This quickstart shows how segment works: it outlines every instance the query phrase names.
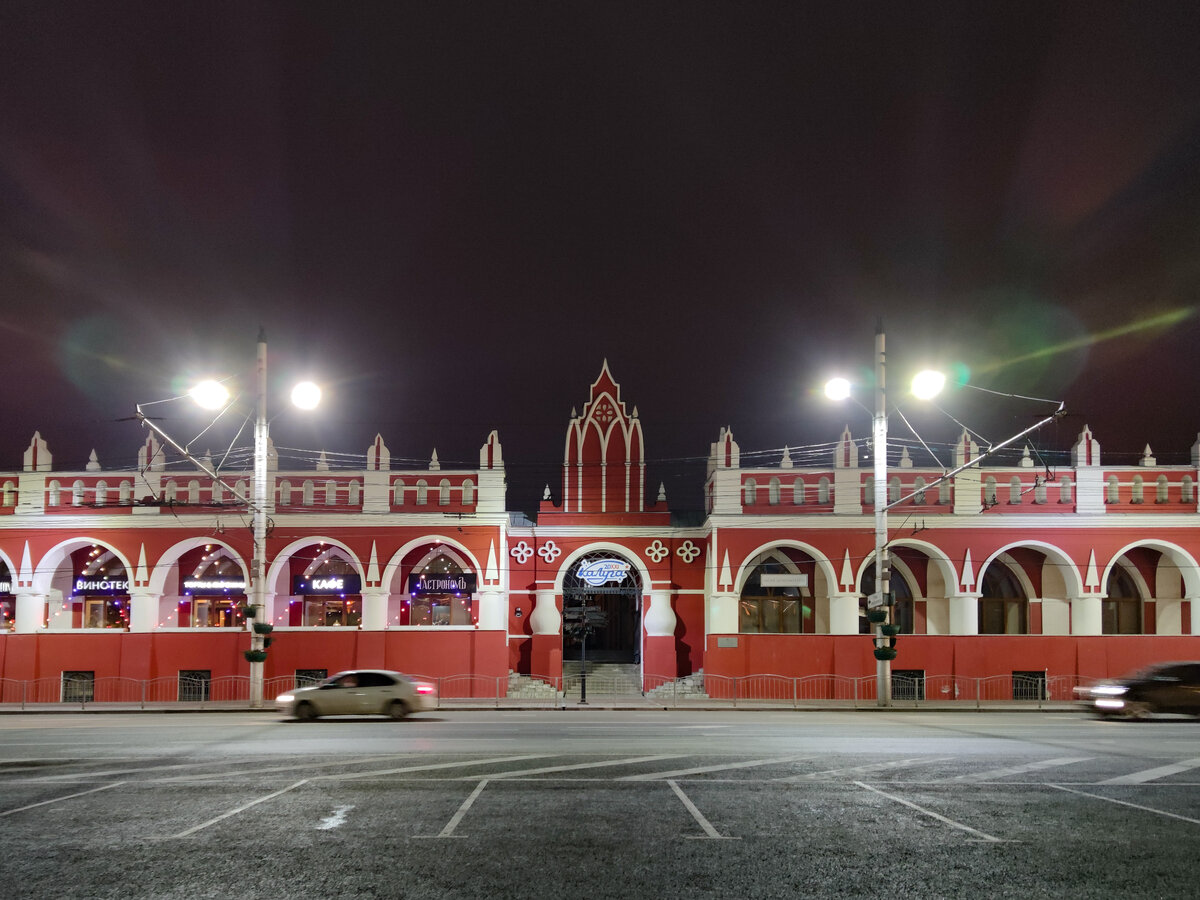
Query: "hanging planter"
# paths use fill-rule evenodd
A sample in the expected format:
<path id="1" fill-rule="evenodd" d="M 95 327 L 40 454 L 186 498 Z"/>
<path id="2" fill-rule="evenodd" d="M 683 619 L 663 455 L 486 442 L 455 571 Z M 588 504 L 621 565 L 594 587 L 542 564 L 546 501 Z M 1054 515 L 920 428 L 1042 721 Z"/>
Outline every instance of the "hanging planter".
<path id="1" fill-rule="evenodd" d="M 884 661 L 894 660 L 897 655 L 897 651 L 892 648 L 877 648 L 874 649 L 874 655 L 877 660 Z"/>
<path id="2" fill-rule="evenodd" d="M 273 630 L 274 626 L 270 623 L 256 621 L 253 624 L 253 629 L 254 633 L 262 635 L 270 634 Z"/>
<path id="3" fill-rule="evenodd" d="M 257 613 L 255 606 L 243 605 L 238 608 L 245 618 L 251 619 L 255 617 Z"/>
<path id="4" fill-rule="evenodd" d="M 243 654 L 248 663 L 259 663 L 264 662 L 267 658 L 267 654 L 265 650 L 245 650 Z"/>
<path id="5" fill-rule="evenodd" d="M 886 621 L 887 617 L 887 611 L 882 608 L 868 609 L 867 616 L 868 620 L 873 624 L 880 624 Z"/>
<path id="6" fill-rule="evenodd" d="M 900 633 L 900 626 L 893 624 L 884 624 L 881 629 L 882 633 L 887 636 L 894 637 Z M 256 631 L 258 627 L 256 624 Z"/>
<path id="7" fill-rule="evenodd" d="M 270 647 L 274 639 L 270 637 L 265 637 L 263 640 L 263 648 L 264 650 Z"/>

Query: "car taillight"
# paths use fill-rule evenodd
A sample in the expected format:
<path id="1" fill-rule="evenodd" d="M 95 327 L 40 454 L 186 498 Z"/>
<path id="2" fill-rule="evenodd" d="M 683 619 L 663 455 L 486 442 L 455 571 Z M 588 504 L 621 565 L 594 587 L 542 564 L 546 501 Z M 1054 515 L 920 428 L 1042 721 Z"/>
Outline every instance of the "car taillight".
<path id="1" fill-rule="evenodd" d="M 435 688 L 434 685 L 426 683 L 417 683 L 415 687 L 417 694 L 431 694 L 435 692 Z"/>

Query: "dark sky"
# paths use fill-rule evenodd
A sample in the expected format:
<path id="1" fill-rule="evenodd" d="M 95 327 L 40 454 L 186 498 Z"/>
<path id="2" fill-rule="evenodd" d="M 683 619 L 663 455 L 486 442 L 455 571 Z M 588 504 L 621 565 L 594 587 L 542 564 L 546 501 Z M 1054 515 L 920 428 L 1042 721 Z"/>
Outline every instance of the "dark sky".
<path id="1" fill-rule="evenodd" d="M 379 431 L 397 459 L 473 460 L 489 430 L 498 427 L 510 468 L 510 507 L 529 508 L 561 460 L 565 425 L 605 359 L 644 422 L 652 480 L 690 503 L 704 474 L 698 459 L 727 424 L 747 451 L 828 444 L 846 423 L 865 437 L 871 424 L 861 409 L 832 409 L 814 394 L 833 368 L 870 369 L 876 320 L 885 321 L 893 385 L 906 369 L 937 361 L 983 389 L 1067 401 L 1070 417 L 1037 433 L 1039 448 L 1065 450 L 1086 421 L 1096 431 L 1108 461 L 1134 460 L 1149 442 L 1162 462 L 1183 462 L 1200 426 L 1200 321 L 1200 13 L 1194 3 L 118 3 L 10 2 L 0 4 L 0 319 L 4 330 L 1 468 L 16 468 L 35 428 L 48 440 L 58 468 L 81 467 L 94 446 L 105 468 L 130 466 L 143 432 L 128 417 L 136 404 L 171 396 L 193 374 L 250 375 L 259 325 L 270 337 L 272 379 L 305 370 L 328 386 L 327 403 L 310 423 L 272 400 L 276 445 L 359 455 Z M 942 406 L 990 441 L 1007 437 L 1049 410 L 960 387 Z M 953 440 L 960 428 L 941 414 L 912 412 L 931 445 Z M 182 404 L 162 404 L 165 427 L 187 440 L 203 426 Z M 198 442 L 217 450 L 233 436 L 217 428 Z"/>

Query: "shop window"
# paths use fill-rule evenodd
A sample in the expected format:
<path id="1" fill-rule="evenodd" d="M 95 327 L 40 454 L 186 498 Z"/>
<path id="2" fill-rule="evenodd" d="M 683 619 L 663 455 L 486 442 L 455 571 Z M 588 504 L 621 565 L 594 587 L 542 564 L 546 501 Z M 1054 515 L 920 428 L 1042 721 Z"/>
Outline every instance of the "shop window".
<path id="1" fill-rule="evenodd" d="M 210 700 L 211 684 L 211 670 L 180 670 L 178 674 L 178 699 L 182 702 L 201 702 Z"/>
<path id="2" fill-rule="evenodd" d="M 62 678 L 61 695 L 63 703 L 85 703 L 94 701 L 95 671 L 62 671 Z"/>
<path id="3" fill-rule="evenodd" d="M 793 497 L 793 505 L 799 506 L 805 504 L 805 484 L 802 478 L 796 478 L 793 483 L 792 487 Z"/>
<path id="4" fill-rule="evenodd" d="M 980 634 L 1027 634 L 1027 599 L 1015 574 L 1005 564 L 995 562 L 987 567 L 983 577 L 978 619 Z"/>
<path id="5" fill-rule="evenodd" d="M 475 504 L 474 487 L 474 483 L 470 478 L 463 481 L 462 490 L 462 505 L 469 506 Z"/>
<path id="6" fill-rule="evenodd" d="M 309 626 L 338 627 L 353 627 L 361 625 L 361 601 L 356 599 L 346 599 L 339 597 L 309 596 L 304 599 L 304 625 Z"/>
<path id="7" fill-rule="evenodd" d="M 1103 634 L 1113 634 L 1134 635 L 1143 633 L 1142 620 L 1142 599 L 1133 579 L 1123 566 L 1115 565 L 1110 573 L 1106 587 L 1106 596 L 1101 600 Z"/>
<path id="8" fill-rule="evenodd" d="M 127 601 L 111 597 L 90 597 L 84 597 L 83 625 L 87 628 L 124 628 L 127 623 L 124 613 L 125 609 L 124 605 Z"/>
<path id="9" fill-rule="evenodd" d="M 743 484 L 743 501 L 745 506 L 750 506 L 754 505 L 756 501 L 757 487 L 756 483 L 754 479 L 747 479 Z"/>
<path id="10" fill-rule="evenodd" d="M 1131 504 L 1140 504 L 1144 503 L 1143 482 L 1142 476 L 1136 475 L 1133 480 L 1131 490 L 1131 496 L 1130 500 Z"/>
<path id="11" fill-rule="evenodd" d="M 409 624 L 415 626 L 435 627 L 444 626 L 468 626 L 474 624 L 474 601 L 473 596 L 449 593 L 432 593 L 414 596 L 410 603 Z M 442 552 L 419 568 L 421 573 L 431 576 L 453 576 L 462 574 L 463 570 L 457 561 Z"/>
<path id="12" fill-rule="evenodd" d="M 1156 503 L 1163 504 L 1167 503 L 1169 499 L 1169 489 L 1167 477 L 1164 475 L 1159 475 L 1156 481 Z"/>
<path id="13" fill-rule="evenodd" d="M 808 591 L 798 586 L 762 586 L 762 575 L 795 574 L 795 564 L 787 562 L 774 551 L 755 566 L 748 577 L 739 597 L 739 632 L 746 634 L 797 634 L 815 631 L 811 601 L 802 596 Z"/>
<path id="14" fill-rule="evenodd" d="M 423 478 L 416 483 L 416 505 L 427 505 L 428 501 L 428 484 Z"/>
<path id="15" fill-rule="evenodd" d="M 770 505 L 778 505 L 780 501 L 780 478 L 774 477 L 769 481 L 768 492 L 768 501 Z"/>
<path id="16" fill-rule="evenodd" d="M 1106 499 L 1106 503 L 1111 504 L 1115 504 L 1119 503 L 1119 482 L 1116 475 L 1110 475 L 1107 480 Z"/>
<path id="17" fill-rule="evenodd" d="M 1059 502 L 1063 504 L 1073 504 L 1073 482 L 1069 476 L 1061 476 L 1060 483 Z"/>
<path id="18" fill-rule="evenodd" d="M 439 484 L 439 489 L 438 504 L 441 506 L 446 506 L 450 504 L 451 492 L 451 485 L 449 479 L 442 479 Z"/>
<path id="19" fill-rule="evenodd" d="M 221 596 L 195 596 L 192 600 L 190 627 L 209 627 L 232 628 L 242 627 L 243 622 L 238 607 L 246 602 L 244 596 L 231 597 Z"/>

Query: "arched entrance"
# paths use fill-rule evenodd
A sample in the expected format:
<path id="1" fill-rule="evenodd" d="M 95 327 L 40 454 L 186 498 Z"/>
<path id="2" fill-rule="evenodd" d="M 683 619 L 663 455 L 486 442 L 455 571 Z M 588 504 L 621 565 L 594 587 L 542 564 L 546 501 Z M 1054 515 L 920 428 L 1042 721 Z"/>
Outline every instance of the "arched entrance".
<path id="1" fill-rule="evenodd" d="M 601 662 L 640 663 L 640 635 L 642 588 L 637 568 L 619 554 L 605 549 L 586 554 L 578 559 L 563 578 L 563 660 L 577 660 L 581 658 L 585 630 L 587 659 Z"/>

